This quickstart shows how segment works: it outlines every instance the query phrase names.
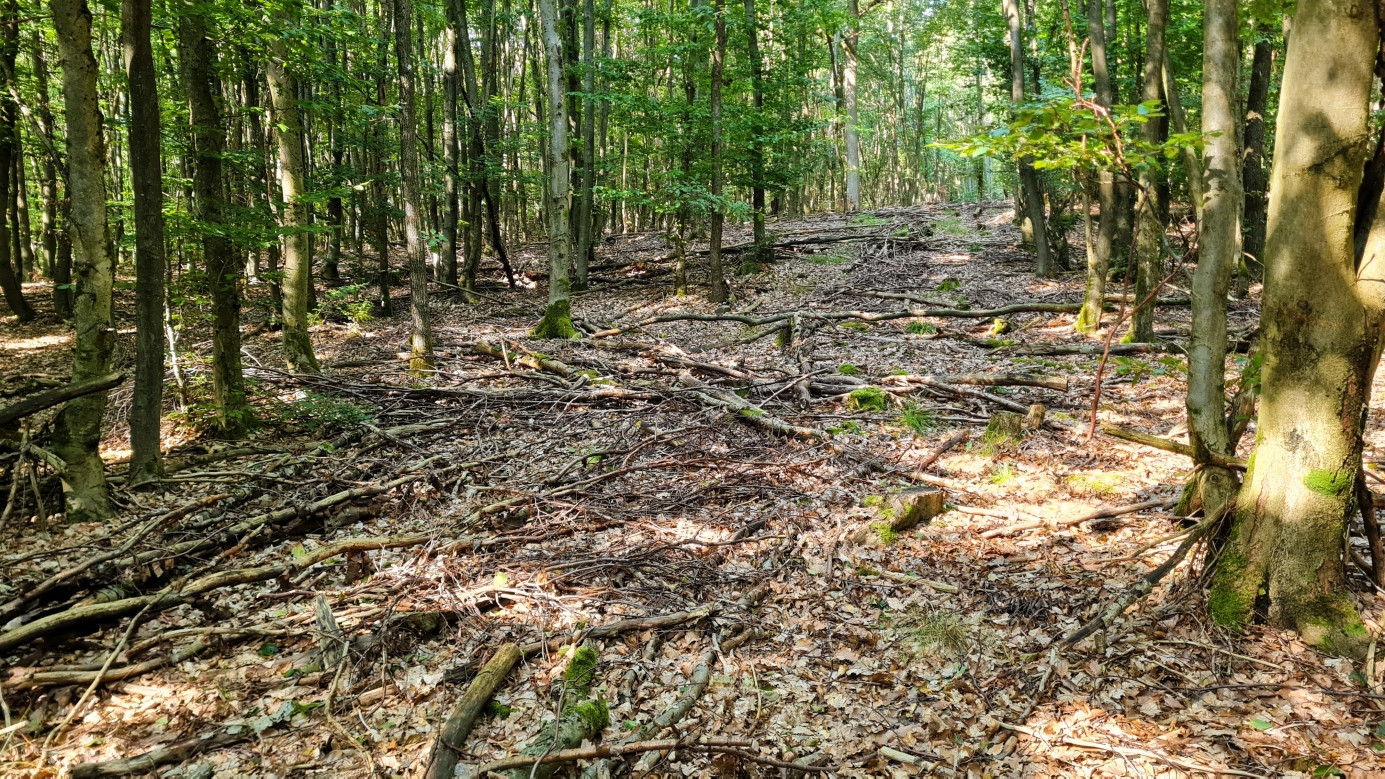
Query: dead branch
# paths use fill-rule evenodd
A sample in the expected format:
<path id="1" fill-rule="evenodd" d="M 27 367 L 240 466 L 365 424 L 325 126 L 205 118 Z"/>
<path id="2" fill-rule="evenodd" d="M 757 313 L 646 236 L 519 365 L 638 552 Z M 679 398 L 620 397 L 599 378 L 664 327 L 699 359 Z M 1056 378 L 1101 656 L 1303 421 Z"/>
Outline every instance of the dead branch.
<path id="1" fill-rule="evenodd" d="M 126 378 L 125 374 L 117 372 L 48 390 L 29 397 L 17 403 L 0 409 L 0 429 L 21 419 L 57 405 L 91 394 L 108 390 L 122 383 Z"/>
<path id="2" fill-rule="evenodd" d="M 968 439 L 970 434 L 964 430 L 953 435 L 932 450 L 918 466 L 918 470 L 922 470 L 930 467 L 947 452 Z"/>
<path id="3" fill-rule="evenodd" d="M 439 733 L 423 775 L 427 779 L 446 779 L 453 776 L 456 764 L 478 716 L 499 687 L 504 678 L 518 661 L 521 655 L 520 648 L 512 642 L 502 645 L 472 681 L 461 699 L 454 708 Z"/>
<path id="4" fill-rule="evenodd" d="M 1121 507 L 1101 509 L 1082 515 L 1057 521 L 1052 525 L 1056 528 L 1068 527 L 1099 519 L 1110 518 L 1157 508 L 1169 509 L 1176 505 L 1177 500 L 1156 499 Z M 1041 527 L 1047 523 L 1041 519 L 1035 519 L 990 529 L 980 534 L 980 538 L 992 538 Z"/>
<path id="5" fill-rule="evenodd" d="M 1196 459 L 1195 451 L 1189 445 L 1152 435 L 1130 430 L 1106 423 L 1100 425 L 1102 431 L 1113 437 Z M 1208 458 L 1211 464 L 1225 468 L 1245 471 L 1247 466 L 1246 459 L 1223 455 L 1208 451 Z"/>
<path id="6" fill-rule="evenodd" d="M 726 751 L 753 744 L 749 739 L 729 737 L 704 737 L 694 739 L 665 739 L 650 741 L 603 745 L 558 751 L 539 758 L 528 756 L 509 757 L 483 764 L 477 770 L 477 776 L 531 766 L 537 764 L 542 765 L 621 756 L 652 751 L 687 750 Z"/>
<path id="7" fill-rule="evenodd" d="M 1033 374 L 995 373 L 973 373 L 968 374 L 916 375 L 893 375 L 880 378 L 880 385 L 885 386 L 903 385 L 908 388 L 913 385 L 934 386 L 959 385 L 986 386 L 1025 386 L 1045 388 L 1067 393 L 1070 381 L 1064 376 L 1044 376 Z"/>

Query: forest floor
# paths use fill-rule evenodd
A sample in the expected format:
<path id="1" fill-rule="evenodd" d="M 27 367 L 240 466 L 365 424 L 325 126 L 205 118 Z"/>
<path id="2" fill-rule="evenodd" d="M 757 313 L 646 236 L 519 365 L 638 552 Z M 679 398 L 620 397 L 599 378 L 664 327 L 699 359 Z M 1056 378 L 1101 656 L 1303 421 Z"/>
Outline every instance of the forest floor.
<path id="1" fill-rule="evenodd" d="M 406 375 L 407 317 L 328 321 L 313 329 L 321 376 L 282 374 L 276 333 L 262 327 L 246 338 L 247 367 L 262 425 L 247 443 L 218 444 L 197 433 L 206 366 L 182 354 L 190 405 L 169 414 L 170 477 L 154 486 L 115 489 L 121 513 L 110 525 L 70 525 L 42 515 L 27 487 L 0 538 L 0 601 L 11 601 L 55 574 L 76 570 L 43 597 L 2 610 L 0 775 L 56 776 L 76 764 L 130 757 L 206 734 L 213 745 L 162 776 L 416 776 L 473 670 L 505 642 L 543 645 L 512 669 L 461 751 L 466 769 L 519 752 L 561 705 L 564 649 L 585 630 L 635 618 L 669 616 L 661 625 L 598 636 L 597 692 L 611 707 L 605 743 L 661 735 L 646 725 L 691 693 L 700 693 L 672 735 L 741 741 L 737 751 L 685 747 L 663 757 L 654 775 L 808 775 L 756 760 L 799 761 L 838 776 L 1385 775 L 1385 666 L 1326 658 L 1280 630 L 1227 634 L 1204 617 L 1199 561 L 1191 557 L 1107 632 L 1068 647 L 1059 643 L 1169 556 L 1186 521 L 1159 507 L 1080 523 L 1090 512 L 1173 499 L 1192 469 L 1187 458 L 1086 432 L 1102 341 L 1072 333 L 1073 313 L 1014 313 L 998 337 L 991 318 L 813 319 L 815 312 L 898 312 L 911 304 L 862 292 L 908 293 L 950 308 L 1081 300 L 1082 273 L 1035 280 L 1006 207 L 998 204 L 884 209 L 770 224 L 780 237 L 806 236 L 757 273 L 731 276 L 734 314 L 803 313 L 784 347 L 768 329 L 727 320 L 647 321 L 658 315 L 716 312 L 701 294 L 672 298 L 666 245 L 654 234 L 615 236 L 601 248 L 592 290 L 576 296 L 574 315 L 590 329 L 624 332 L 562 343 L 527 340 L 544 302 L 542 245 L 516 251 L 521 289 L 490 284 L 478 305 L 440 296 L 433 307 L 438 373 L 420 380 Z M 1179 439 L 1186 367 L 1177 349 L 1112 357 L 1101 389 L 1099 420 Z M 0 363 L 10 393 L 44 375 L 63 379 L 71 337 L 52 317 L 33 325 L 5 324 Z M 880 524 L 895 497 L 921 483 L 943 486 L 948 507 L 931 522 L 895 533 Z M 77 604 L 112 604 L 124 618 L 84 621 L 8 648 L 5 636 Z M 1009 442 L 984 436 L 993 411 L 1045 404 L 1050 423 Z M 1001 371 L 1067 380 L 1067 388 L 958 386 L 918 378 Z M 119 476 L 129 384 L 114 392 L 106 451 Z M 1353 571 L 1356 600 L 1372 632 L 1385 623 L 1385 602 Z M 1159 308 L 1158 328 L 1172 345 L 1186 342 L 1188 309 Z M 314 611 L 321 594 L 350 648 L 346 663 L 325 660 L 339 645 Z M 1232 305 L 1233 333 L 1255 327 L 1258 287 Z M 1374 417 L 1366 456 L 1379 460 L 1385 439 Z M 854 380 L 891 390 L 849 402 Z M 370 552 L 331 545 L 353 538 L 381 539 Z M 193 586 L 230 571 L 248 584 Z M 206 353 L 193 325 L 182 348 Z M 1174 278 L 1167 295 L 1186 295 L 1187 277 Z"/>

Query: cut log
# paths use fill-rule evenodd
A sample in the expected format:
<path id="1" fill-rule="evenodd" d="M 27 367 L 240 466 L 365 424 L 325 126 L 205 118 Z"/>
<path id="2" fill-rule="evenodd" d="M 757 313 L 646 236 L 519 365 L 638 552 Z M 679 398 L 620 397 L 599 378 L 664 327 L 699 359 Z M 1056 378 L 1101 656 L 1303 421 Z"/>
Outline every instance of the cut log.
<path id="1" fill-rule="evenodd" d="M 886 496 L 871 496 L 866 500 L 875 510 L 879 518 L 863 524 L 849 535 L 848 540 L 854 544 L 877 542 L 883 544 L 896 533 L 903 532 L 930 521 L 944 510 L 944 492 L 932 487 L 910 489 L 900 493 Z"/>
<path id="2" fill-rule="evenodd" d="M 999 447 L 1020 441 L 1024 435 L 1026 416 L 1016 413 L 1005 411 L 996 411 L 991 416 L 984 435 L 984 441 L 988 444 Z"/>
<path id="3" fill-rule="evenodd" d="M 481 712 L 499 687 L 504 678 L 519 660 L 521 656 L 520 648 L 514 643 L 506 643 L 501 646 L 472 681 L 468 688 L 447 719 L 433 747 L 424 775 L 425 779 L 449 779 L 453 776 L 458 757 L 464 750 L 466 740 Z"/>

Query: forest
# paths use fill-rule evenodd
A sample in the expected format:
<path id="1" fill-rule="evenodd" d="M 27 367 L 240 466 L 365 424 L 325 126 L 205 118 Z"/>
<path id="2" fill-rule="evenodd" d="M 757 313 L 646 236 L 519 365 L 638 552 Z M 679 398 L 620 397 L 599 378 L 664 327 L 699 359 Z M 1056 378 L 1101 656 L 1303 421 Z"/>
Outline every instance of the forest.
<path id="1" fill-rule="evenodd" d="M 1385 3 L 1344 0 L 37 0 L 0 0 L 0 776 L 25 777 L 1035 776 L 1369 777 L 1385 774 L 1385 544 L 1385 428 L 1374 393 L 1385 325 Z"/>

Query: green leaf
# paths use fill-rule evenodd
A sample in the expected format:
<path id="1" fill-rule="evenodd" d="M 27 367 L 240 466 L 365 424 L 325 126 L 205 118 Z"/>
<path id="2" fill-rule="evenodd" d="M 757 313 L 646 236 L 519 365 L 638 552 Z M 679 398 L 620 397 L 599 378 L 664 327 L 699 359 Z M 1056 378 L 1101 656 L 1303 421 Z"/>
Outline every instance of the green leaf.
<path id="1" fill-rule="evenodd" d="M 267 642 L 259 648 L 258 653 L 261 657 L 267 658 L 272 657 L 278 653 L 279 649 L 275 644 Z"/>
<path id="2" fill-rule="evenodd" d="M 1259 731 L 1266 731 L 1274 727 L 1274 723 L 1263 716 L 1259 716 L 1250 720 L 1249 723 L 1251 727 Z"/>

